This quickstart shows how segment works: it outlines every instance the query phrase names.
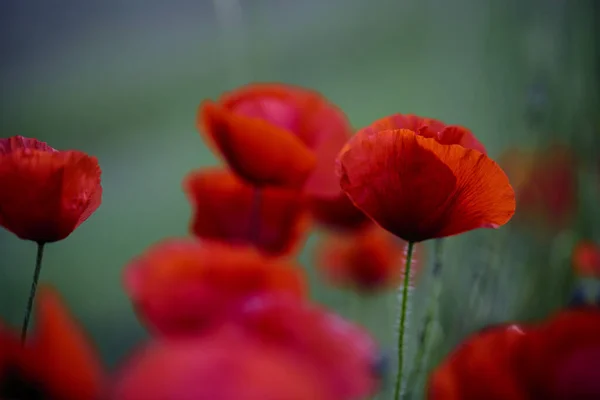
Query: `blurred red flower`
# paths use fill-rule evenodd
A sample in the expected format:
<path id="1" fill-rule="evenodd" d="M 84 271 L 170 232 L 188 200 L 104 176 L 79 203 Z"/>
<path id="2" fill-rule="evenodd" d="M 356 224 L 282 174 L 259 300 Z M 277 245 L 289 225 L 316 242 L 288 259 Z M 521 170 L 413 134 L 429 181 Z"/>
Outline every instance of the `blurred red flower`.
<path id="1" fill-rule="evenodd" d="M 0 331 L 0 351 L 5 357 L 0 364 L 0 398 L 5 399 L 38 398 L 58 400 L 97 400 L 102 395 L 105 388 L 105 375 L 97 355 L 80 328 L 65 308 L 57 293 L 49 287 L 41 287 L 38 296 L 38 316 L 35 335 L 24 347 L 13 333 L 5 330 Z"/>
<path id="2" fill-rule="evenodd" d="M 100 177 L 101 171 L 96 159 L 78 151 L 58 151 L 35 139 L 16 136 L 0 140 L 0 221 L 0 225 L 22 239 L 43 243 L 55 242 L 66 238 L 98 208 L 101 202 L 102 190 Z"/>
<path id="3" fill-rule="evenodd" d="M 117 400 L 163 400 L 167 399 L 188 400 L 334 400 L 339 399 L 327 395 L 320 378 L 309 366 L 278 350 L 230 332 L 221 332 L 216 335 L 183 339 L 152 342 L 140 351 L 125 364 L 118 375 L 111 399 Z"/>
<path id="4" fill-rule="evenodd" d="M 295 298 L 301 298 L 305 295 L 306 285 L 302 269 L 289 262 L 264 256 L 252 247 L 230 245 L 212 241 L 180 240 L 175 239 L 162 242 L 152 247 L 128 265 L 125 271 L 125 288 L 142 320 L 153 330 L 166 335 L 195 333 L 212 328 L 224 321 L 249 298 L 262 295 L 276 293 Z"/>
<path id="5" fill-rule="evenodd" d="M 445 127 L 437 121 L 410 116 L 393 115 L 375 122 L 370 126 L 361 130 L 351 139 L 340 153 L 337 166 L 342 188 L 356 205 L 382 227 L 406 241 L 415 242 L 459 234 L 477 228 L 496 228 L 508 222 L 514 213 L 515 207 L 514 192 L 505 174 L 496 163 L 481 152 L 481 146 L 467 129 L 456 127 Z"/>
<path id="6" fill-rule="evenodd" d="M 516 219 L 524 225 L 531 225 L 558 230 L 565 229 L 571 224 L 574 213 L 577 207 L 578 185 L 577 180 L 577 162 L 570 149 L 562 145 L 553 144 L 546 148 L 530 151 L 511 149 L 507 150 L 500 159 L 501 164 L 506 170 L 514 184 L 517 198 L 518 208 Z"/>
<path id="7" fill-rule="evenodd" d="M 573 267 L 577 275 L 584 277 L 600 278 L 600 247 L 591 241 L 583 241 L 578 243 L 574 250 L 572 262 Z"/>
<path id="8" fill-rule="evenodd" d="M 348 322 L 337 315 L 305 302 L 292 301 L 275 296 L 257 298 L 246 304 L 236 321 L 237 325 L 243 328 L 248 335 L 291 354 L 303 360 L 314 368 L 323 382 L 327 384 L 333 399 L 348 400 L 365 398 L 376 393 L 381 378 L 378 364 L 381 360 L 376 344 L 367 332 L 358 326 Z"/>
<path id="9" fill-rule="evenodd" d="M 406 243 L 378 226 L 374 225 L 359 231 L 347 234 L 330 235 L 324 240 L 320 242 L 320 246 L 317 250 L 317 265 L 325 276 L 333 283 L 342 286 L 346 286 L 367 292 L 379 290 L 389 287 L 396 287 L 402 281 L 405 264 L 405 251 Z M 414 264 L 411 269 L 414 278 L 422 262 L 421 256 L 413 256 Z"/>
<path id="10" fill-rule="evenodd" d="M 184 186 L 194 210 L 191 230 L 198 238 L 217 240 L 235 244 L 249 244 L 270 255 L 283 255 L 293 253 L 299 248 L 306 236 L 309 225 L 309 220 L 302 197 L 295 191 L 279 188 L 264 187 L 260 192 L 242 181 L 233 174 L 224 169 L 207 169 L 193 172 L 185 179 Z"/>
<path id="11" fill-rule="evenodd" d="M 542 323 L 525 328 L 513 325 L 493 328 L 474 335 L 457 348 L 431 375 L 428 387 L 428 399 L 432 400 L 524 399 L 586 400 L 600 398 L 600 308 L 587 307 L 562 311 Z"/>
<path id="12" fill-rule="evenodd" d="M 200 131 L 206 135 L 207 142 L 225 159 L 232 170 L 249 183 L 258 187 L 273 186 L 301 189 L 309 199 L 309 208 L 317 222 L 323 222 L 326 227 L 353 228 L 357 219 L 366 219 L 341 192 L 335 172 L 335 158 L 350 136 L 352 129 L 345 115 L 320 94 L 312 90 L 291 85 L 272 83 L 263 83 L 244 86 L 224 95 L 216 102 L 207 100 L 202 103 L 198 113 L 197 124 Z M 339 207 L 343 207 L 347 213 L 329 213 Z"/>

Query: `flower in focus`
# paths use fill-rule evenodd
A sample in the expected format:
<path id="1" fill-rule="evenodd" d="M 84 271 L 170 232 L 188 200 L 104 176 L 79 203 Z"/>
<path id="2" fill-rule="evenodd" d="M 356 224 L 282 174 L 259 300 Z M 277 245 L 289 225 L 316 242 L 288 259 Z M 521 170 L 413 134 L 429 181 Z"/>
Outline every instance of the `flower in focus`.
<path id="1" fill-rule="evenodd" d="M 306 289 L 303 270 L 286 261 L 266 257 L 252 247 L 230 245 L 213 241 L 177 240 L 173 239 L 153 246 L 142 255 L 130 263 L 125 270 L 125 288 L 142 320 L 150 326 L 153 330 L 163 334 L 196 333 L 201 330 L 212 328 L 225 320 L 250 297 L 275 293 L 295 298 L 303 298 Z"/>
<path id="2" fill-rule="evenodd" d="M 523 225 L 541 225 L 546 228 L 550 227 L 559 230 L 566 228 L 570 224 L 577 205 L 577 163 L 569 148 L 556 144 L 547 148 L 530 152 L 511 149 L 501 157 L 501 166 L 506 166 L 511 182 L 515 182 L 515 188 L 519 210 L 517 214 L 517 220 Z"/>
<path id="3" fill-rule="evenodd" d="M 516 375 L 515 362 L 515 354 L 522 345 L 525 337 L 528 333 L 528 328 L 516 325 L 501 325 L 483 330 L 469 338 L 450 354 L 434 371 L 429 378 L 427 400 L 503 400 L 507 399 L 516 400 L 531 400 L 527 393 Z"/>
<path id="4" fill-rule="evenodd" d="M 482 152 L 482 146 L 468 130 L 459 127 L 445 126 L 438 121 L 409 116 L 394 115 L 375 122 L 370 126 L 359 131 L 346 145 L 338 156 L 337 168 L 341 186 L 356 206 L 386 230 L 407 241 L 414 242 L 454 235 L 478 228 L 496 228 L 508 222 L 514 213 L 515 207 L 514 191 L 502 169 Z"/>
<path id="5" fill-rule="evenodd" d="M 352 133 L 352 129 L 344 113 L 315 91 L 286 84 L 269 83 L 247 85 L 224 95 L 216 102 L 207 100 L 202 103 L 198 115 L 198 127 L 206 136 L 208 144 L 214 147 L 235 173 L 256 187 L 275 186 L 300 189 L 309 200 L 309 209 L 317 222 L 329 227 L 351 229 L 366 219 L 342 193 L 335 172 L 335 158 Z"/>
<path id="6" fill-rule="evenodd" d="M 0 399 L 20 399 L 87 400 L 97 400 L 103 391 L 105 382 L 103 370 L 93 349 L 79 327 L 64 307 L 57 293 L 48 287 L 42 287 L 38 296 L 38 317 L 35 336 L 23 347 L 16 336 L 6 331 L 0 332 L 0 353 L 6 356 L 0 367 Z"/>
<path id="7" fill-rule="evenodd" d="M 362 291 L 374 291 L 389 287 L 395 287 L 401 282 L 406 262 L 404 252 L 405 243 L 380 227 L 374 225 L 354 233 L 339 235 L 330 235 L 326 240 L 321 242 L 317 255 L 317 264 L 328 279 L 335 284 L 352 287 Z M 420 262 L 420 257 L 414 256 L 415 262 Z M 411 272 L 415 272 L 419 269 L 413 266 Z"/>
<path id="8" fill-rule="evenodd" d="M 217 335 L 184 339 L 152 342 L 132 357 L 120 371 L 111 398 L 115 400 L 163 400 L 167 399 L 188 400 L 335 400 L 336 398 L 328 397 L 318 376 L 305 364 L 298 362 L 295 358 L 270 347 L 240 336 L 221 332 Z"/>
<path id="9" fill-rule="evenodd" d="M 600 310 L 596 307 L 583 307 L 577 309 L 563 310 L 542 323 L 529 327 L 503 326 L 486 330 L 469 338 L 437 368 L 431 376 L 428 387 L 428 398 L 432 400 L 473 399 L 562 399 L 577 400 L 600 398 Z"/>
<path id="10" fill-rule="evenodd" d="M 302 199 L 296 191 L 268 187 L 260 190 L 253 188 L 226 170 L 209 169 L 192 172 L 185 181 L 184 185 L 194 209 L 194 214 L 191 230 L 198 238 L 217 240 L 235 244 L 250 244 L 271 255 L 289 254 L 299 247 L 305 237 L 309 222 Z"/>
<path id="11" fill-rule="evenodd" d="M 585 277 L 600 278 L 600 248 L 595 243 L 588 241 L 583 241 L 578 243 L 574 250 L 572 264 L 575 271 L 579 276 Z"/>
<path id="12" fill-rule="evenodd" d="M 102 192 L 100 176 L 101 172 L 97 159 L 79 151 L 57 151 L 46 144 L 35 139 L 14 136 L 0 140 L 0 221 L 0 225 L 22 239 L 43 243 L 55 242 L 66 238 L 100 206 Z"/>
<path id="13" fill-rule="evenodd" d="M 328 386 L 333 399 L 346 400 L 361 399 L 375 393 L 381 377 L 379 368 L 380 354 L 374 341 L 367 332 L 336 315 L 304 302 L 287 301 L 277 296 L 255 298 L 244 307 L 236 322 L 241 327 L 251 336 L 302 359 L 318 371 L 318 375 Z"/>

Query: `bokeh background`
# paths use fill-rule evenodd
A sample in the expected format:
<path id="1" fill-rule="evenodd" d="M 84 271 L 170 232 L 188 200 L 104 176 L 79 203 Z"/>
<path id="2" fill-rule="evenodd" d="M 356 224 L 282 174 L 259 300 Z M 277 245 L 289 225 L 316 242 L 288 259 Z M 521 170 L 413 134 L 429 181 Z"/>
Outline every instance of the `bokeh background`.
<path id="1" fill-rule="evenodd" d="M 195 128 L 195 112 L 200 101 L 250 81 L 283 81 L 317 89 L 343 108 L 356 128 L 392 112 L 415 113 L 470 127 L 495 158 L 510 147 L 536 148 L 556 139 L 572 147 L 581 161 L 578 214 L 572 226 L 558 234 L 539 237 L 511 224 L 497 231 L 476 231 L 444 241 L 441 293 L 431 336 L 433 341 L 427 364 L 429 369 L 468 333 L 488 324 L 511 319 L 538 319 L 566 303 L 573 286 L 570 257 L 573 244 L 582 237 L 600 240 L 598 200 L 597 156 L 600 148 L 598 98 L 600 2 L 589 0 L 371 0 L 207 0 L 183 1 L 133 0 L 77 1 L 5 0 L 0 3 L 0 133 L 3 138 L 16 134 L 40 138 L 58 149 L 76 148 L 98 156 L 103 170 L 104 202 L 98 212 L 68 239 L 47 247 L 41 280 L 55 283 L 98 345 L 107 365 L 113 366 L 146 334 L 137 322 L 121 286 L 121 269 L 131 258 L 162 237 L 186 235 L 191 210 L 181 189 L 181 179 L 189 170 L 219 162 L 203 144 Z M 312 249 L 319 238 L 318 232 L 309 241 L 300 259 L 311 275 L 313 298 L 366 325 L 388 350 L 394 348 L 396 294 L 392 292 L 366 299 L 326 286 L 313 271 Z M 35 246 L 0 231 L 0 316 L 16 326 L 22 320 L 35 258 Z M 426 272 L 417 286 L 409 334 L 409 358 L 416 347 L 421 323 L 434 289 L 441 290 Z M 426 271 L 432 269 L 433 243 L 427 244 Z"/>

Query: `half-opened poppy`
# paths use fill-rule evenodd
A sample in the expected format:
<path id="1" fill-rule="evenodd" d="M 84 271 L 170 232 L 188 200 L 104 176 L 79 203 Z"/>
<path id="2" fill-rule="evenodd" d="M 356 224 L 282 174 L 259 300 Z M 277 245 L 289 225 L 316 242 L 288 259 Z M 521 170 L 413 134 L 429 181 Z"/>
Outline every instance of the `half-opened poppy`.
<path id="1" fill-rule="evenodd" d="M 591 241 L 583 241 L 578 243 L 573 252 L 572 264 L 575 271 L 579 276 L 585 277 L 600 278 L 600 247 Z"/>
<path id="2" fill-rule="evenodd" d="M 97 400 L 104 393 L 105 377 L 101 365 L 94 350 L 77 324 L 64 307 L 57 293 L 48 287 L 42 287 L 38 296 L 38 317 L 35 336 L 23 347 L 16 336 L 5 331 L 1 333 L 0 351 L 8 355 L 4 362 L 4 368 L 0 369 L 0 399 L 44 399 L 67 400 Z"/>
<path id="3" fill-rule="evenodd" d="M 185 179 L 184 186 L 194 210 L 191 229 L 196 236 L 205 239 L 211 239 L 236 244 L 250 244 L 271 255 L 289 254 L 298 248 L 306 236 L 309 220 L 303 199 L 297 191 L 267 187 L 261 189 L 253 188 L 225 169 L 207 169 L 193 172 Z"/>
<path id="4" fill-rule="evenodd" d="M 219 242 L 181 239 L 172 239 L 153 246 L 128 266 L 125 271 L 125 287 L 141 319 L 155 331 L 166 335 L 194 333 L 211 328 L 225 320 L 250 297 L 274 293 L 301 299 L 306 291 L 303 270 L 285 261 L 264 256 L 252 247 L 230 245 Z"/>
<path id="5" fill-rule="evenodd" d="M 516 372 L 516 356 L 529 329 L 516 325 L 502 325 L 483 330 L 469 338 L 455 350 L 437 367 L 429 378 L 427 399 L 432 400 L 503 400 L 507 399 L 516 400 L 530 400 L 525 387 L 523 387 Z"/>
<path id="6" fill-rule="evenodd" d="M 346 321 L 337 315 L 305 302 L 290 301 L 274 295 L 269 297 L 264 296 L 246 304 L 236 321 L 237 325 L 246 330 L 247 334 L 279 349 L 300 358 L 317 370 L 319 375 L 329 388 L 332 398 L 343 400 L 362 399 L 374 394 L 379 384 L 381 370 L 378 368 L 381 358 L 375 343 L 368 333 L 361 328 Z"/>
<path id="7" fill-rule="evenodd" d="M 344 114 L 320 94 L 312 90 L 290 85 L 273 83 L 247 85 L 224 95 L 216 102 L 207 100 L 202 103 L 198 115 L 198 128 L 206 134 L 209 144 L 216 146 L 219 153 L 236 173 L 252 184 L 259 186 L 269 185 L 304 188 L 307 193 L 330 197 L 339 195 L 339 187 L 334 171 L 335 157 L 349 137 L 351 128 Z"/>
<path id="8" fill-rule="evenodd" d="M 17 136 L 0 140 L 0 221 L 0 225 L 22 239 L 43 243 L 55 242 L 66 238 L 98 208 L 101 202 L 102 191 L 100 178 L 101 172 L 97 159 L 79 151 L 58 151 L 38 140 Z"/>
<path id="9" fill-rule="evenodd" d="M 317 251 L 317 264 L 323 273 L 332 283 L 357 289 L 361 291 L 372 291 L 390 287 L 396 287 L 403 277 L 403 273 L 405 266 L 405 258 L 404 253 L 405 243 L 380 227 L 374 225 L 357 232 L 348 234 L 332 235 L 320 243 L 320 247 Z M 417 268 L 412 268 L 413 272 L 417 272 Z"/>
<path id="10" fill-rule="evenodd" d="M 496 228 L 508 222 L 514 213 L 515 207 L 514 192 L 505 174 L 497 164 L 485 155 L 470 132 L 456 127 L 437 128 L 434 122 L 410 123 L 421 127 L 416 130 L 405 129 L 402 117 L 395 115 L 375 122 L 370 126 L 359 131 L 347 144 L 338 157 L 337 168 L 342 188 L 356 205 L 382 227 L 406 241 L 415 242 L 459 234 L 477 228 Z"/>
<path id="11" fill-rule="evenodd" d="M 334 400 L 339 399 L 327 395 L 319 377 L 310 365 L 298 361 L 295 357 L 268 346 L 232 333 L 221 332 L 216 335 L 183 339 L 151 342 L 128 361 L 118 375 L 111 399 L 117 400 L 163 400 L 167 399 L 222 400 Z"/>

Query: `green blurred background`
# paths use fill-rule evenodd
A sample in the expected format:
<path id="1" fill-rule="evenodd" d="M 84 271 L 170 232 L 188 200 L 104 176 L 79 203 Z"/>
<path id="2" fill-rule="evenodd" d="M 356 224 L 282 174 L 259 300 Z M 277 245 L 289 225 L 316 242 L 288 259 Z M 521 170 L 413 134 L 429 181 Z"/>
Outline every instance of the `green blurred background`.
<path id="1" fill-rule="evenodd" d="M 98 212 L 66 240 L 47 247 L 41 279 L 57 285 L 98 345 L 107 364 L 113 366 L 145 333 L 136 321 L 121 285 L 122 266 L 149 245 L 167 236 L 186 235 L 190 209 L 181 190 L 181 179 L 190 169 L 217 163 L 195 130 L 195 112 L 200 101 L 249 81 L 283 81 L 318 89 L 343 108 L 357 128 L 392 112 L 417 113 L 470 127 L 495 157 L 508 146 L 536 147 L 553 136 L 573 145 L 584 160 L 595 163 L 598 153 L 598 1 L 494 0 L 309 0 L 134 1 L 10 1 L 0 5 L 2 102 L 0 110 L 2 138 L 16 134 L 40 138 L 58 149 L 76 148 L 98 156 L 103 170 L 104 201 Z M 441 302 L 433 329 L 433 348 L 428 365 L 432 366 L 465 335 L 482 326 L 512 318 L 535 319 L 564 304 L 571 288 L 570 249 L 580 235 L 598 239 L 598 186 L 585 183 L 581 192 L 582 209 L 576 227 L 556 237 L 537 240 L 509 226 L 497 231 L 478 231 L 445 240 Z M 300 259 L 312 275 L 314 298 L 367 325 L 387 349 L 394 350 L 395 293 L 365 299 L 325 286 L 312 271 L 312 252 L 317 236 L 312 237 Z M 35 257 L 35 246 L 0 231 L 0 315 L 17 326 L 22 320 Z M 426 273 L 416 290 L 409 334 L 409 358 L 413 355 L 420 325 L 434 286 Z"/>

